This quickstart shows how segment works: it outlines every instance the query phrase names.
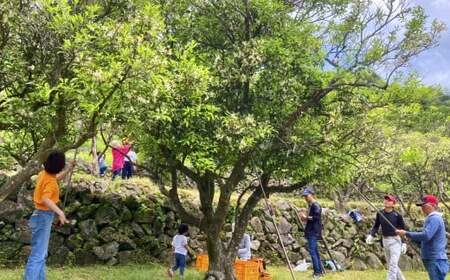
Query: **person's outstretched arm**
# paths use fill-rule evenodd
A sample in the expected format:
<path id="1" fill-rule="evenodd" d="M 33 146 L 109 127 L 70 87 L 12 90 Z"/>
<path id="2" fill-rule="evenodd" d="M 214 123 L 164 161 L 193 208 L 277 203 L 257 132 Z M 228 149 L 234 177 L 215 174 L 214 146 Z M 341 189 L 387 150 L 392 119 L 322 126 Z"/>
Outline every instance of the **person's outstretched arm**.
<path id="1" fill-rule="evenodd" d="M 74 168 L 76 164 L 74 161 L 70 163 L 69 166 L 68 166 L 62 171 L 56 175 L 56 179 L 59 181 L 63 180 Z"/>
<path id="2" fill-rule="evenodd" d="M 429 241 L 435 234 L 439 227 L 439 221 L 431 216 L 430 220 L 421 232 L 406 232 L 406 236 L 411 238 L 412 240 L 421 242 L 422 241 Z"/>
<path id="3" fill-rule="evenodd" d="M 62 225 L 66 223 L 67 221 L 64 213 L 53 201 L 48 198 L 44 198 L 42 201 L 42 205 L 43 204 L 50 209 L 56 214 L 58 215 L 58 217 L 60 225 Z"/>

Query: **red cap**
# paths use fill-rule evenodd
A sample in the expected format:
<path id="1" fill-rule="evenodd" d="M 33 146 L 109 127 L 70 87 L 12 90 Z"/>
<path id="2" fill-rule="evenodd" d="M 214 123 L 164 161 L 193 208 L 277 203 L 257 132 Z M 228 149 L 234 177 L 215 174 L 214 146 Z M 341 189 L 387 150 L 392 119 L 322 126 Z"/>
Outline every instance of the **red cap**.
<path id="1" fill-rule="evenodd" d="M 395 203 L 397 202 L 397 198 L 393 195 L 387 195 L 383 197 L 385 198 L 384 199 Z"/>
<path id="2" fill-rule="evenodd" d="M 438 204 L 438 200 L 436 196 L 432 195 L 425 195 L 419 203 L 416 203 L 417 206 L 421 206 L 428 203 L 434 206 L 437 206 Z"/>

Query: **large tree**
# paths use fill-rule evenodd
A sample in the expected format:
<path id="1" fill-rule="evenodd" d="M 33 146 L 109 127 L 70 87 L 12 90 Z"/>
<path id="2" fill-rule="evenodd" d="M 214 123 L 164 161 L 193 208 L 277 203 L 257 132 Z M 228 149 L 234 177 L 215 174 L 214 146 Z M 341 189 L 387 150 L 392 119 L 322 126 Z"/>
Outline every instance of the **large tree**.
<path id="1" fill-rule="evenodd" d="M 219 279 L 234 279 L 232 265 L 238 245 L 253 209 L 262 198 L 261 186 L 267 194 L 295 191 L 328 171 L 329 165 L 322 165 L 321 158 L 342 148 L 334 144 L 353 136 L 334 123 L 335 116 L 345 116 L 357 102 L 363 103 L 368 89 L 382 96 L 398 69 L 406 65 L 411 58 L 434 45 L 443 26 L 437 22 L 428 24 L 422 8 L 408 6 L 405 1 L 362 1 L 358 0 L 286 1 L 265 0 L 189 1 L 161 1 L 161 10 L 165 20 L 165 34 L 168 54 L 167 73 L 171 78 L 163 81 L 155 78 L 142 85 L 141 97 L 128 100 L 130 106 L 141 109 L 127 122 L 134 124 L 137 141 L 143 147 L 148 159 L 172 183 L 167 187 L 161 184 L 161 190 L 170 200 L 184 221 L 199 227 L 207 235 L 207 247 L 210 261 L 209 274 Z M 222 234 L 227 215 L 231 208 L 230 197 L 243 186 L 248 194 L 241 202 L 236 217 L 236 229 L 229 243 L 223 243 Z M 200 199 L 200 213 L 194 213 L 186 207 L 178 192 L 181 177 L 187 177 L 195 183 Z"/>
<path id="2" fill-rule="evenodd" d="M 11 177 L 0 189 L 0 202 L 38 171 L 48 152 L 53 149 L 67 151 L 78 147 L 97 133 L 97 126 L 114 115 L 110 113 L 120 109 L 123 96 L 133 89 L 134 81 L 148 78 L 152 71 L 158 71 L 159 57 L 162 53 L 160 33 L 162 24 L 157 7 L 139 2 L 121 1 L 64 1 L 56 3 L 52 1 L 21 1 L 2 2 L 0 12 L 0 136 L 2 140 L 0 152 L 22 167 L 18 173 Z"/>

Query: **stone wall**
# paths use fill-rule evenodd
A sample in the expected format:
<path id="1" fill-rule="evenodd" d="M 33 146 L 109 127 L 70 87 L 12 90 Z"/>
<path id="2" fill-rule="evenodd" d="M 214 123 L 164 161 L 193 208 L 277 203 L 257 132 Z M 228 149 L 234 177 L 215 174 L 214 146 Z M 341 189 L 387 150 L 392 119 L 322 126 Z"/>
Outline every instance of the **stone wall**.
<path id="1" fill-rule="evenodd" d="M 149 195 L 139 190 L 138 186 L 132 184 L 122 185 L 119 193 L 106 193 L 106 186 L 99 182 L 80 182 L 75 184 L 69 196 L 65 210 L 71 223 L 65 226 L 54 229 L 50 241 L 48 263 L 55 265 L 68 265 L 104 264 L 111 265 L 130 262 L 144 262 L 150 259 L 156 259 L 161 262 L 169 262 L 171 253 L 171 240 L 179 222 L 175 212 L 170 209 L 161 197 Z M 370 228 L 373 213 L 364 213 L 370 218 L 358 226 L 347 216 L 330 209 L 324 209 L 324 232 L 325 240 L 331 249 L 333 257 L 347 268 L 360 269 L 372 268 L 377 269 L 382 267 L 384 260 L 383 252 L 379 244 L 369 246 L 364 243 L 364 239 Z M 31 235 L 27 222 L 33 207 L 30 187 L 20 193 L 14 199 L 5 201 L 0 204 L 0 266 L 8 266 L 23 265 L 29 253 Z M 257 208 L 247 229 L 253 239 L 252 244 L 253 254 L 262 257 L 273 263 L 281 263 L 283 254 L 275 233 L 275 228 L 267 211 L 263 208 Z M 309 260 L 305 240 L 289 203 L 280 199 L 273 205 L 276 210 L 277 221 L 284 243 L 288 249 L 291 260 L 294 264 L 305 258 Z M 205 246 L 205 236 L 195 228 L 190 228 L 190 245 L 193 253 L 202 251 Z M 420 264 L 410 248 L 407 256 L 402 256 L 401 265 L 404 269 L 419 268 Z M 323 258 L 329 259 L 328 255 L 322 250 Z M 225 228 L 232 229 L 228 223 Z"/>

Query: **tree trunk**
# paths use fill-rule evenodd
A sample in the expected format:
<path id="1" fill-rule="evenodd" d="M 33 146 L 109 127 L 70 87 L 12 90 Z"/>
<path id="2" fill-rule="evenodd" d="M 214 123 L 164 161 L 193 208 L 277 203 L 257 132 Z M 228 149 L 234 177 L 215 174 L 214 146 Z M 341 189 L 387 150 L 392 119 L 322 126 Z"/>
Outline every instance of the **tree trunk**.
<path id="1" fill-rule="evenodd" d="M 93 136 L 92 139 L 91 154 L 92 152 L 92 174 L 94 175 L 98 175 L 99 173 L 99 167 L 97 149 L 97 143 L 96 136 Z"/>
<path id="2" fill-rule="evenodd" d="M 333 199 L 336 210 L 341 213 L 345 212 L 346 206 L 346 197 L 343 196 L 341 192 L 338 191 L 340 190 L 335 190 L 332 194 Z"/>
<path id="3" fill-rule="evenodd" d="M 40 149 L 26 165 L 16 174 L 8 178 L 4 185 L 0 187 L 0 202 L 4 201 L 8 196 L 17 191 L 17 189 L 27 181 L 32 176 L 37 173 L 40 169 L 42 164 L 45 160 L 48 155 L 48 153 L 53 146 L 55 142 L 52 137 L 47 137 L 41 145 Z"/>
<path id="4" fill-rule="evenodd" d="M 27 165 L 16 174 L 8 178 L 2 188 L 0 188 L 0 202 L 1 202 L 8 198 L 12 194 L 22 185 L 28 180 L 29 180 L 31 176 L 37 173 L 40 169 L 41 164 L 38 160 L 33 160 L 29 162 L 28 161 Z"/>
<path id="5" fill-rule="evenodd" d="M 235 254 L 228 254 L 228 251 L 224 247 L 219 237 L 220 230 L 217 230 L 217 228 L 213 228 L 210 230 L 206 231 L 207 237 L 207 246 L 209 261 L 209 267 L 205 279 L 210 280 L 235 280 L 234 271 L 234 258 Z"/>

